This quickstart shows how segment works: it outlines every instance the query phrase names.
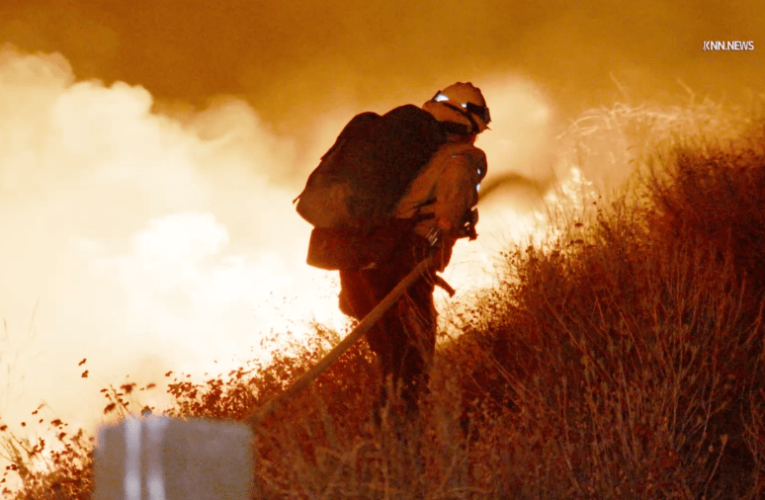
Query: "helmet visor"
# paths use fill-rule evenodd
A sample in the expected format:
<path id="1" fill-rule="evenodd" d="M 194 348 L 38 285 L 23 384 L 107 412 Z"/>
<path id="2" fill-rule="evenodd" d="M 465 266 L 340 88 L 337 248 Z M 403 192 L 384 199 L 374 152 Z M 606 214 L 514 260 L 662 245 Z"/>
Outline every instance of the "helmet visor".
<path id="1" fill-rule="evenodd" d="M 451 106 L 456 110 L 466 115 L 469 113 L 476 116 L 482 120 L 485 126 L 488 126 L 492 116 L 489 113 L 489 108 L 470 102 L 462 102 L 459 107 L 447 103 L 447 106 Z M 450 101 L 450 97 L 439 90 L 433 97 L 432 101 L 437 102 Z M 468 117 L 473 126 L 477 126 L 469 116 Z"/>
<path id="2" fill-rule="evenodd" d="M 468 112 L 478 117 L 487 125 L 490 123 L 491 119 L 488 107 L 482 106 L 468 102 L 466 103 L 461 103 L 461 107 Z M 449 101 L 451 99 L 440 90 L 439 90 L 431 100 L 437 102 Z"/>
<path id="3" fill-rule="evenodd" d="M 477 105 L 469 102 L 462 105 L 468 112 L 480 118 L 484 123 L 488 125 L 491 121 L 490 114 L 488 107 Z"/>

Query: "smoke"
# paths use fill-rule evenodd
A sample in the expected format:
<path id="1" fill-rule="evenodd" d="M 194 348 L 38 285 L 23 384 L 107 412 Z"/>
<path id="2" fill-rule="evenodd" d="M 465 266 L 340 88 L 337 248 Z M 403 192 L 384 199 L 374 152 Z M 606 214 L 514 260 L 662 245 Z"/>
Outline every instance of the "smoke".
<path id="1" fill-rule="evenodd" d="M 738 0 L 722 3 L 710 0 L 625 2 L 613 5 L 593 0 L 582 2 L 549 2 L 545 5 L 482 1 L 363 2 L 356 0 L 316 3 L 297 1 L 228 0 L 224 6 L 201 2 L 183 10 L 173 2 L 96 2 L 33 0 L 4 3 L 0 8 L 0 41 L 9 41 L 28 50 L 61 51 L 82 78 L 99 77 L 108 83 L 122 81 L 147 87 L 158 103 L 189 101 L 202 110 L 211 96 L 226 94 L 245 98 L 265 120 L 282 131 L 313 133 L 305 121 L 347 106 L 352 109 L 399 104 L 457 81 L 472 80 L 478 84 L 495 74 L 522 73 L 541 86 L 560 112 L 571 119 L 584 110 L 617 100 L 672 103 L 685 93 L 676 81 L 680 79 L 701 95 L 732 97 L 745 87 L 760 91 L 764 65 L 757 38 L 763 27 L 763 8 L 760 3 Z M 704 40 L 753 40 L 756 50 L 744 53 L 714 53 L 701 50 Z"/>
<path id="2" fill-rule="evenodd" d="M 0 250 L 0 312 L 6 324 L 0 360 L 8 372 L 1 409 L 3 420 L 13 424 L 42 399 L 60 418 L 93 419 L 99 404 L 83 394 L 97 394 L 100 388 L 78 378 L 85 368 L 102 385 L 128 374 L 158 383 L 168 369 L 193 373 L 225 369 L 259 353 L 252 350 L 271 328 L 284 332 L 312 318 L 331 323 L 338 320 L 331 276 L 304 265 L 309 228 L 291 209 L 290 201 L 300 190 L 273 185 L 269 174 L 294 167 L 294 141 L 272 134 L 249 105 L 235 99 L 221 99 L 184 123 L 152 112 L 153 98 L 145 89 L 118 82 L 108 87 L 97 81 L 77 82 L 67 61 L 59 55 L 29 55 L 7 46 L 0 53 L 0 94 L 9 99 L 0 116 L 0 231 L 6 236 Z M 94 411 L 82 412 L 84 399 Z M 83 357 L 89 360 L 83 368 L 76 366 Z"/>
<path id="3" fill-rule="evenodd" d="M 56 416 L 90 428 L 100 417 L 99 389 L 130 375 L 132 381 L 163 383 L 165 371 L 218 374 L 264 352 L 257 347 L 268 332 L 306 334 L 306 322 L 313 319 L 340 327 L 345 320 L 337 310 L 335 275 L 308 267 L 304 260 L 310 228 L 294 211 L 291 203 L 320 157 L 355 111 L 342 108 L 314 118 L 310 142 L 274 132 L 248 103 L 234 97 L 217 97 L 203 111 L 179 108 L 158 113 L 152 95 L 142 87 L 119 82 L 108 85 L 96 80 L 77 81 L 69 62 L 59 54 L 29 54 L 7 45 L 0 53 L 0 94 L 9 98 L 0 115 L 0 231 L 7 236 L 0 250 L 0 312 L 6 324 L 0 360 L 7 372 L 0 409 L 3 420 L 13 426 L 43 400 Z M 495 114 L 495 129 L 480 139 L 489 156 L 492 176 L 513 170 L 534 178 L 552 161 L 546 148 L 553 114 L 537 88 L 524 78 L 498 77 L 482 86 Z M 490 281 L 492 270 L 487 256 L 499 244 L 486 237 L 483 242 L 459 243 L 448 277 L 463 292 Z M 515 231 L 534 214 L 504 211 L 493 227 Z M 492 232 L 492 222 L 481 222 L 482 231 Z M 79 377 L 87 369 L 88 379 Z"/>

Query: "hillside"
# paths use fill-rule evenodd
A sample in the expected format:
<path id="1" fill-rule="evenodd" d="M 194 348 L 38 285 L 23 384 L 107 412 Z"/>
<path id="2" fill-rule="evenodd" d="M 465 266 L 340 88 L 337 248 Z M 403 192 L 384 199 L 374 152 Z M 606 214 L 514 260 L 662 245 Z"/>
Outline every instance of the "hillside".
<path id="1" fill-rule="evenodd" d="M 500 258 L 503 275 L 499 286 L 482 294 L 458 318 L 461 335 L 441 341 L 420 425 L 406 425 L 386 416 L 380 429 L 369 422 L 378 376 L 371 353 L 360 344 L 321 377 L 314 387 L 261 425 L 254 454 L 258 498 L 598 499 L 695 498 L 755 499 L 765 496 L 765 385 L 762 314 L 765 296 L 765 123 L 757 110 L 730 110 L 707 103 L 664 112 L 620 107 L 595 111 L 573 126 L 570 133 L 580 145 L 599 137 L 624 155 L 602 154 L 626 180 L 619 191 L 605 198 L 585 199 L 576 208 L 550 207 L 556 229 L 542 245 L 509 246 Z M 179 417 L 240 418 L 282 389 L 323 355 L 344 334 L 317 326 L 313 343 L 282 350 L 269 365 L 256 362 L 198 386 L 178 376 L 170 388 L 176 402 L 167 414 Z M 62 432 L 45 469 L 36 461 L 47 444 L 26 442 L 4 432 L 0 437 L 14 465 L 5 474 L 19 476 L 23 486 L 9 498 L 44 498 L 47 491 L 59 491 L 63 499 L 88 499 L 91 487 L 92 445 L 81 435 Z M 109 416 L 125 415 L 128 396 L 140 387 L 104 388 Z M 53 421 L 50 427 L 63 430 L 65 423 Z"/>

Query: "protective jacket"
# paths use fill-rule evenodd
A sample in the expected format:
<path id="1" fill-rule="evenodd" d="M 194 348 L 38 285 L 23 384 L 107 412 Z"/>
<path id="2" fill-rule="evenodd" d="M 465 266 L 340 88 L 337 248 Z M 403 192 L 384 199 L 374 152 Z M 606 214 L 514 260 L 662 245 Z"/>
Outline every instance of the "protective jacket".
<path id="1" fill-rule="evenodd" d="M 430 240 L 434 234 L 441 233 L 441 244 L 451 247 L 456 239 L 465 235 L 465 226 L 476 221 L 471 220 L 472 212 L 478 201 L 478 189 L 487 169 L 486 157 L 483 151 L 470 144 L 448 142 L 441 146 L 411 185 L 396 207 L 394 214 L 394 219 L 417 220 L 412 230 L 415 234 Z M 443 270 L 448 264 L 448 258 L 441 265 L 439 270 Z"/>

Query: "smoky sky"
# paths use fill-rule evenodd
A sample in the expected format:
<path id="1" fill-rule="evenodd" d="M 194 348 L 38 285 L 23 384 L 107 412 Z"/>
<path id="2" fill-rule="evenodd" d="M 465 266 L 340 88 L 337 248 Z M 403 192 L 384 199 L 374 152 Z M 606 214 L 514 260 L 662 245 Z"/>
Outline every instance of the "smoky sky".
<path id="1" fill-rule="evenodd" d="M 275 128 L 296 131 L 311 117 L 350 103 L 359 107 L 417 101 L 454 81 L 471 80 L 480 86 L 481 77 L 510 72 L 524 75 L 539 84 L 561 112 L 573 116 L 583 110 L 618 99 L 635 103 L 647 100 L 672 100 L 685 93 L 678 79 L 699 95 L 730 98 L 749 91 L 761 92 L 765 61 L 758 37 L 765 31 L 765 8 L 758 2 L 739 0 L 725 2 L 684 0 L 610 3 L 588 0 L 583 2 L 435 1 L 311 1 L 303 0 L 147 1 L 44 1 L 4 2 L 0 9 L 0 39 L 28 51 L 59 51 L 70 61 L 78 78 L 97 78 L 109 83 L 117 80 L 146 87 L 160 104 L 175 110 L 188 106 L 203 107 L 210 97 L 226 93 L 246 99 Z M 704 40 L 755 41 L 754 52 L 703 52 Z"/>

